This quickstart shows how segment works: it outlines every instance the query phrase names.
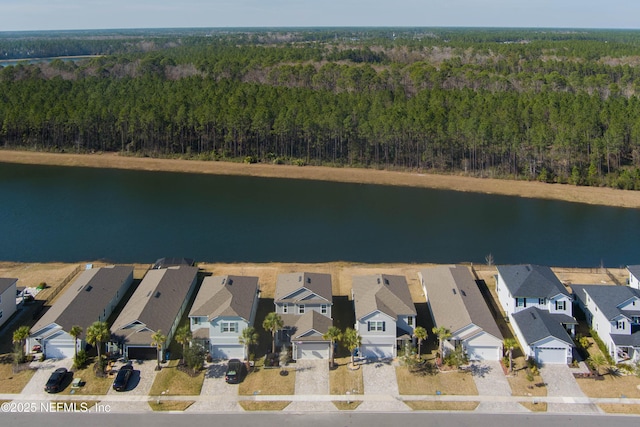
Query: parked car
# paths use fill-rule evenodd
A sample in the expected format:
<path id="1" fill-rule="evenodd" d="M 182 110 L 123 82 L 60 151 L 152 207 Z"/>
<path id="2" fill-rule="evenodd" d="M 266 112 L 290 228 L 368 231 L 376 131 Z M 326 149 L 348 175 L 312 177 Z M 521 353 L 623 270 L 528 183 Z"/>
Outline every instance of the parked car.
<path id="1" fill-rule="evenodd" d="M 121 367 L 118 372 L 113 383 L 113 389 L 116 391 L 122 391 L 126 390 L 128 382 L 133 372 L 133 367 L 130 363 Z"/>
<path id="2" fill-rule="evenodd" d="M 227 370 L 225 376 L 225 381 L 230 384 L 236 384 L 242 381 L 246 373 L 246 368 L 245 364 L 238 359 L 231 359 L 228 363 Z"/>
<path id="3" fill-rule="evenodd" d="M 58 368 L 52 373 L 47 382 L 44 389 L 48 393 L 56 393 L 62 390 L 63 383 L 68 373 L 67 368 Z"/>

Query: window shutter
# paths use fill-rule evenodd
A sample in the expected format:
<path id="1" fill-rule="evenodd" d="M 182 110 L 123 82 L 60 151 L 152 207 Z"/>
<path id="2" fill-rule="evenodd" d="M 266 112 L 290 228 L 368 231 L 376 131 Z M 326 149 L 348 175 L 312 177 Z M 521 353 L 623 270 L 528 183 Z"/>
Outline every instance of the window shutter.
<path id="1" fill-rule="evenodd" d="M 371 322 L 367 322 L 367 327 L 368 329 L 366 330 L 371 331 Z"/>
<path id="2" fill-rule="evenodd" d="M 382 331 L 384 332 L 386 329 L 386 322 L 382 322 Z"/>

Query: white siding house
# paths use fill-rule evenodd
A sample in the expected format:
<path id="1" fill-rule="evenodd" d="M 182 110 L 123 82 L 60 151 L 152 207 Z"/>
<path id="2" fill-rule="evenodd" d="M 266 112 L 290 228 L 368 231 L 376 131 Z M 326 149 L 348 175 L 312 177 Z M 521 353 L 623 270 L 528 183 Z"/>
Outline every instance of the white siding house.
<path id="1" fill-rule="evenodd" d="M 209 352 L 214 359 L 248 359 L 249 354 L 245 354 L 245 347 L 238 342 L 243 330 L 254 325 L 260 295 L 258 277 L 228 275 L 205 277 L 189 314 L 191 331 L 195 340 L 201 343 Z"/>
<path id="2" fill-rule="evenodd" d="M 17 284 L 18 279 L 8 278 L 0 278 L 0 327 L 16 312 L 17 308 L 16 304 Z"/>
<path id="3" fill-rule="evenodd" d="M 629 286 L 635 289 L 640 289 L 640 265 L 628 265 L 627 269 L 629 273 Z"/>

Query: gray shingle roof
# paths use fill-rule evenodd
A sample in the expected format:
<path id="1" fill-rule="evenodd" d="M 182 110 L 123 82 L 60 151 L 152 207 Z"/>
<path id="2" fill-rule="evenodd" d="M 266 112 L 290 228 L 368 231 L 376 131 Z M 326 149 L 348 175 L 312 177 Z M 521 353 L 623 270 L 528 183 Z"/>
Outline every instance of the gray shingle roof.
<path id="1" fill-rule="evenodd" d="M 69 331 L 72 326 L 79 325 L 85 330 L 96 321 L 108 304 L 115 296 L 118 290 L 133 273 L 133 267 L 127 266 L 111 266 L 83 271 L 80 275 L 58 299 L 54 304 L 31 329 L 34 333 L 50 324 L 55 323 L 61 326 L 64 331 Z"/>
<path id="2" fill-rule="evenodd" d="M 626 267 L 628 270 L 632 275 L 640 280 L 640 265 L 630 265 Z"/>
<path id="3" fill-rule="evenodd" d="M 443 326 L 453 332 L 457 331 L 471 324 L 475 325 L 502 341 L 502 335 L 479 289 L 468 268 L 463 266 L 438 266 L 432 268 L 424 269 L 420 271 L 424 281 L 429 304 L 436 326 Z"/>
<path id="4" fill-rule="evenodd" d="M 9 287 L 16 283 L 17 283 L 18 279 L 10 278 L 0 278 L 0 295 L 6 291 Z"/>
<path id="5" fill-rule="evenodd" d="M 164 269 L 154 269 L 148 271 L 142 281 L 113 324 L 112 329 L 114 335 L 126 339 L 127 344 L 134 344 L 149 345 L 151 333 L 140 331 L 145 327 L 154 332 L 160 331 L 167 335 L 179 313 L 181 307 L 188 295 L 192 285 L 197 279 L 198 267 L 181 266 Z M 131 323 L 137 321 L 143 325 L 128 327 Z"/>
<path id="6" fill-rule="evenodd" d="M 206 316 L 210 321 L 220 316 L 237 316 L 249 321 L 253 308 L 253 304 L 255 300 L 255 296 L 258 291 L 258 277 L 227 275 L 229 276 L 211 276 L 204 279 L 190 312 L 188 316 Z"/>
<path id="7" fill-rule="evenodd" d="M 354 276 L 352 286 L 356 319 L 360 319 L 365 316 L 377 310 L 381 311 L 395 319 L 400 315 L 416 315 L 415 307 L 411 296 L 405 276 L 396 276 L 392 275 L 376 274 L 377 275 L 358 276 Z"/>
<path id="8" fill-rule="evenodd" d="M 570 345 L 573 345 L 572 339 L 559 321 L 546 310 L 541 310 L 536 307 L 531 307 L 512 315 L 513 320 L 516 322 L 524 338 L 529 345 L 549 337 L 553 337 Z"/>
<path id="9" fill-rule="evenodd" d="M 325 302 L 332 303 L 332 287 L 330 274 L 301 272 L 299 273 L 290 273 L 278 275 L 274 300 L 275 303 L 284 302 L 289 302 L 296 303 L 309 296 L 309 292 L 304 292 L 305 289 L 319 296 L 321 298 L 309 299 L 304 300 L 307 303 L 318 303 Z M 291 295 L 300 290 L 304 291 L 293 296 Z"/>
<path id="10" fill-rule="evenodd" d="M 549 267 L 528 264 L 523 265 L 497 266 L 498 272 L 504 281 L 511 294 L 514 298 L 521 297 L 546 298 L 551 298 L 559 294 L 562 294 L 570 297 L 570 294 L 557 277 Z"/>
<path id="11" fill-rule="evenodd" d="M 572 289 L 578 299 L 582 302 L 583 306 L 587 306 L 586 299 L 587 293 L 594 303 L 606 318 L 610 320 L 622 314 L 628 316 L 634 314 L 629 311 L 623 311 L 616 307 L 634 297 L 640 298 L 640 290 L 635 289 L 627 286 L 597 285 L 572 285 Z M 640 310 L 640 305 L 637 306 Z"/>

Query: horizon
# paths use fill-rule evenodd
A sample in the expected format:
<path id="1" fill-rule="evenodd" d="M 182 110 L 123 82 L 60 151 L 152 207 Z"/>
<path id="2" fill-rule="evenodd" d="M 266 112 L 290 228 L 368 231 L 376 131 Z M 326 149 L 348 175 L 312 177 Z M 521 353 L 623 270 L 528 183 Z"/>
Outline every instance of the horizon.
<path id="1" fill-rule="evenodd" d="M 117 0 L 106 2 L 97 0 L 3 0 L 0 6 L 0 14 L 6 19 L 0 32 L 131 30 L 217 28 L 223 29 L 272 28 L 489 28 L 627 30 L 640 29 L 640 2 L 629 0 L 612 0 L 606 3 L 600 0 L 540 0 L 534 3 L 526 0 L 451 0 L 445 4 L 426 0 L 398 0 L 392 4 L 373 0 L 326 0 L 322 3 L 309 0 L 273 0 L 269 2 L 258 0 L 188 0 L 179 4 L 163 0 L 140 0 L 134 3 Z"/>

